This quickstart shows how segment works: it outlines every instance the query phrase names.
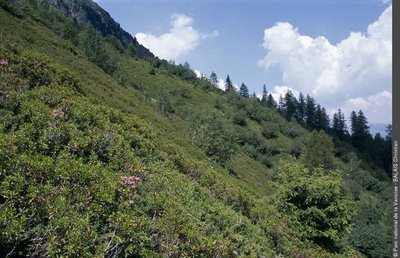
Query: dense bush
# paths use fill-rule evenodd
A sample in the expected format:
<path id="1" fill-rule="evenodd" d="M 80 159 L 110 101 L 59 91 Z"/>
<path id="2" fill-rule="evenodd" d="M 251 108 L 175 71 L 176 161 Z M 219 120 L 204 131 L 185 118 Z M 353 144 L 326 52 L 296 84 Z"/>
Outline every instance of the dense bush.
<path id="1" fill-rule="evenodd" d="M 262 123 L 262 134 L 265 138 L 270 139 L 276 138 L 278 136 L 279 130 L 279 126 L 275 123 Z"/>
<path id="2" fill-rule="evenodd" d="M 334 155 L 334 146 L 332 140 L 324 131 L 320 130 L 320 132 L 314 131 L 310 134 L 309 138 L 306 143 L 306 147 L 302 158 L 305 165 L 312 169 L 320 167 L 326 170 L 331 170 L 336 168 L 335 160 Z"/>
<path id="3" fill-rule="evenodd" d="M 25 91 L 19 95 L 14 91 L 8 96 L 2 96 L 2 106 L 6 108 L 18 105 L 19 109 L 3 121 L 0 134 L 1 184 L 0 190 L 1 202 L 5 209 L 0 209 L 0 225 L 3 230 L 0 236 L 1 251 L 37 256 L 56 256 L 66 254 L 73 256 L 88 256 L 106 254 L 110 256 L 119 255 L 137 255 L 146 250 L 140 246 L 148 245 L 149 219 L 137 206 L 140 202 L 140 185 L 134 188 L 120 183 L 120 179 L 125 176 L 135 176 L 144 181 L 147 173 L 144 164 L 150 155 L 155 157 L 153 146 L 149 141 L 153 136 L 139 120 L 123 117 L 117 112 L 101 107 L 95 106 L 76 98 L 71 98 L 70 93 L 63 88 L 55 86 L 51 88 L 45 87 Z M 11 124 L 11 129 L 5 129 Z"/>
<path id="4" fill-rule="evenodd" d="M 192 141 L 195 145 L 201 149 L 212 159 L 222 164 L 224 164 L 228 161 L 232 154 L 236 152 L 237 148 L 237 136 L 233 127 L 223 115 L 214 111 L 213 113 L 201 115 L 193 117 L 191 124 L 192 124 L 192 130 L 191 137 Z"/>
<path id="5" fill-rule="evenodd" d="M 115 47 L 101 37 L 101 34 L 95 30 L 91 25 L 87 27 L 81 31 L 77 38 L 77 43 L 84 52 L 87 59 L 97 65 L 107 73 L 112 74 L 117 68 L 117 61 L 115 57 L 112 52 L 111 48 Z"/>
<path id="6" fill-rule="evenodd" d="M 243 111 L 239 111 L 234 114 L 232 119 L 233 123 L 238 125 L 242 126 L 246 125 L 246 115 Z"/>
<path id="7" fill-rule="evenodd" d="M 355 213 L 354 208 L 355 202 L 345 196 L 342 190 L 342 180 L 339 172 L 330 172 L 328 175 L 323 169 L 318 168 L 311 171 L 301 164 L 293 163 L 283 163 L 280 167 L 276 185 L 278 190 L 277 195 L 277 205 L 281 208 L 282 212 L 289 214 L 294 219 L 303 235 L 304 238 L 307 238 L 327 248 L 333 248 L 338 240 L 351 230 L 351 218 Z"/>

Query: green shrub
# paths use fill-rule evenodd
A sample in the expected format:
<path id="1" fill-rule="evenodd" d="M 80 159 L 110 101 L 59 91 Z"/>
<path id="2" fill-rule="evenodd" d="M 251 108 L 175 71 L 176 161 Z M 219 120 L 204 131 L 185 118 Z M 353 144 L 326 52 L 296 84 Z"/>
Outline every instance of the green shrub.
<path id="1" fill-rule="evenodd" d="M 214 112 L 215 113 L 200 115 L 194 118 L 192 122 L 192 130 L 191 137 L 192 141 L 195 145 L 201 149 L 211 158 L 219 163 L 224 164 L 228 161 L 232 154 L 236 153 L 237 147 L 237 136 L 233 127 L 226 119 L 222 114 Z"/>
<path id="2" fill-rule="evenodd" d="M 246 114 L 242 111 L 237 111 L 239 112 L 235 112 L 235 114 L 234 114 L 232 119 L 233 123 L 241 126 L 245 126 L 246 124 Z"/>
<path id="3" fill-rule="evenodd" d="M 276 138 L 278 135 L 279 130 L 279 126 L 277 124 L 273 123 L 263 123 L 262 126 L 262 134 L 265 138 L 270 139 Z"/>
<path id="4" fill-rule="evenodd" d="M 276 186 L 278 191 L 276 201 L 282 212 L 289 214 L 294 220 L 305 238 L 309 239 L 326 248 L 331 248 L 335 247 L 335 243 L 351 230 L 351 224 L 352 218 L 355 214 L 354 206 L 355 202 L 345 196 L 342 191 L 342 180 L 339 172 L 335 172 L 325 173 L 323 169 L 318 168 L 311 171 L 302 165 L 297 163 L 281 163 Z"/>

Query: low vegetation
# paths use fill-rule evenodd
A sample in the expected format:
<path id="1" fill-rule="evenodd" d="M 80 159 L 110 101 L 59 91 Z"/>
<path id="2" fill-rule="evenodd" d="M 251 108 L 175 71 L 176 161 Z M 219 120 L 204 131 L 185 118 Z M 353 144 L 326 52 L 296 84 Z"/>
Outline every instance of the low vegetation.
<path id="1" fill-rule="evenodd" d="M 317 128 L 307 125 L 306 117 L 292 117 L 294 97 L 289 96 L 279 105 L 266 96 L 263 101 L 248 95 L 244 83 L 239 93 L 231 88 L 226 92 L 216 88 L 212 80 L 196 77 L 188 64 L 177 65 L 156 58 L 112 30 L 97 28 L 89 20 L 81 25 L 44 1 L 0 1 L 0 86 L 0 256 L 137 257 L 356 257 L 389 257 L 390 244 L 389 179 L 385 161 L 379 158 L 381 153 L 386 153 L 389 140 L 365 135 L 363 113 L 353 114 L 358 126 L 354 137 L 343 132 L 338 114 L 335 128 Z M 381 144 L 378 152 L 364 152 L 362 146 L 373 146 L 376 142 Z M 70 1 L 88 6 L 89 1 Z"/>

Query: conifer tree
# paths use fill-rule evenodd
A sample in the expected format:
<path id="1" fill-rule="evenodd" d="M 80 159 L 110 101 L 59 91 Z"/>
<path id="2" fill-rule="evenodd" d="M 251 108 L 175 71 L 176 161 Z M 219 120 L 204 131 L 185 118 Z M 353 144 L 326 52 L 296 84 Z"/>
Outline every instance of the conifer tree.
<path id="1" fill-rule="evenodd" d="M 218 83 L 218 79 L 217 76 L 215 72 L 211 72 L 210 77 L 210 82 L 215 85 L 219 84 Z"/>
<path id="2" fill-rule="evenodd" d="M 315 128 L 315 114 L 316 110 L 315 103 L 314 99 L 308 95 L 307 94 L 306 101 L 306 125 L 310 128 Z"/>
<path id="3" fill-rule="evenodd" d="M 229 76 L 228 74 L 225 82 L 225 91 L 229 91 L 234 89 L 233 85 Z"/>
<path id="4" fill-rule="evenodd" d="M 333 115 L 332 126 L 333 133 L 340 139 L 344 139 L 345 136 L 347 131 L 347 128 L 344 115 L 341 110 L 342 109 L 338 109 L 338 112 Z"/>
<path id="5" fill-rule="evenodd" d="M 240 95 L 245 97 L 249 97 L 249 92 L 247 87 L 243 82 L 240 87 L 239 93 Z"/>
<path id="6" fill-rule="evenodd" d="M 284 96 L 280 95 L 278 105 L 278 111 L 282 114 L 284 114 L 285 110 L 285 106 L 283 97 Z"/>
<path id="7" fill-rule="evenodd" d="M 183 65 L 184 68 L 188 70 L 191 70 L 190 64 L 186 61 Z"/>
<path id="8" fill-rule="evenodd" d="M 285 95 L 284 99 L 283 100 L 283 105 L 282 109 L 283 113 L 287 120 L 290 120 L 292 116 L 294 116 L 296 112 L 297 104 L 297 100 L 293 94 L 290 90 L 288 90 Z"/>
<path id="9" fill-rule="evenodd" d="M 358 113 L 357 114 L 354 110 L 351 114 L 351 130 L 352 134 L 351 134 L 353 145 L 354 146 L 359 149 L 362 149 L 367 141 L 368 137 L 370 137 L 369 128 L 368 124 L 367 119 L 364 114 L 360 109 Z"/>
<path id="10" fill-rule="evenodd" d="M 263 86 L 262 98 L 261 99 L 262 104 L 266 105 L 267 103 L 268 94 L 265 83 Z"/>
<path id="11" fill-rule="evenodd" d="M 315 129 L 319 130 L 323 129 L 321 130 L 327 131 L 327 130 L 329 127 L 329 117 L 326 113 L 326 112 L 325 108 L 320 108 L 322 107 L 318 104 L 316 108 L 315 115 Z"/>
<path id="12" fill-rule="evenodd" d="M 299 99 L 297 105 L 296 113 L 296 117 L 297 121 L 302 122 L 304 122 L 306 113 L 306 104 L 304 96 L 301 92 L 299 95 Z"/>
<path id="13" fill-rule="evenodd" d="M 277 104 L 273 97 L 271 93 L 269 93 L 268 96 L 266 104 L 267 107 L 272 108 L 276 108 L 277 106 Z"/>

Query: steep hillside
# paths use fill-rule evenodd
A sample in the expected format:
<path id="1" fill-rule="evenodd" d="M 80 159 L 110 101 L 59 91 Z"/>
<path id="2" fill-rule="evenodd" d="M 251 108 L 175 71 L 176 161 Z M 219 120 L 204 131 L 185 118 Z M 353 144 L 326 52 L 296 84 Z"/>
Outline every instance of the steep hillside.
<path id="1" fill-rule="evenodd" d="M 389 206 L 389 181 L 382 169 L 371 169 L 371 164 L 359 160 L 351 147 L 340 142 L 334 147 L 331 139 L 323 132 L 310 132 L 293 120 L 289 122 L 274 109 L 265 107 L 256 99 L 239 96 L 235 91 L 222 92 L 206 79 L 198 79 L 188 66 L 171 64 L 155 58 L 118 26 L 106 12 L 90 1 L 0 1 L 0 53 L 1 63 L 0 120 L 0 226 L 0 254 L 19 256 L 71 256 L 75 257 L 108 256 L 178 257 L 183 256 L 221 257 L 237 256 L 250 257 L 273 257 L 279 255 L 287 257 L 350 257 L 364 254 L 371 257 L 388 257 L 390 244 L 390 221 Z"/>

